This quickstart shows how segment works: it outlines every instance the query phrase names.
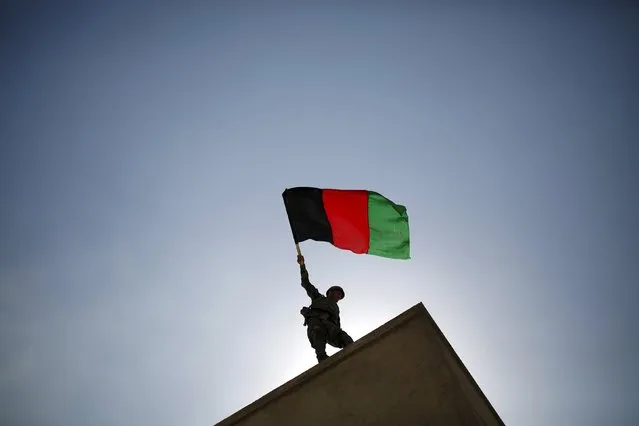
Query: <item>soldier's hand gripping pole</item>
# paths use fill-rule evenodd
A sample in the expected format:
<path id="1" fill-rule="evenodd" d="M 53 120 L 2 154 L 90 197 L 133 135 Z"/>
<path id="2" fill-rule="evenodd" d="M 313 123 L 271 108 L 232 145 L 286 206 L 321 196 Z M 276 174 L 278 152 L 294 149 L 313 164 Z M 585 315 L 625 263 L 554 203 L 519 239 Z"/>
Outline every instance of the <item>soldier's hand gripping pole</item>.
<path id="1" fill-rule="evenodd" d="M 299 243 L 295 243 L 295 245 L 297 253 L 297 262 L 304 270 L 305 260 L 301 252 L 301 250 L 299 246 Z"/>
<path id="2" fill-rule="evenodd" d="M 297 263 L 298 263 L 300 267 L 300 271 L 302 279 L 302 282 L 308 281 L 308 272 L 305 265 L 305 260 L 302 254 L 298 244 L 296 244 L 297 252 Z"/>

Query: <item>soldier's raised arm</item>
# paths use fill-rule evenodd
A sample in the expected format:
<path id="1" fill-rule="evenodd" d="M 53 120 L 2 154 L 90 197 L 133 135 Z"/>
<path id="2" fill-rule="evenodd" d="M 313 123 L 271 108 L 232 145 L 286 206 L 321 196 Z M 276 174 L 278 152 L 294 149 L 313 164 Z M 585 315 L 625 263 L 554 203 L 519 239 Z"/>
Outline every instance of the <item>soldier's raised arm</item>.
<path id="1" fill-rule="evenodd" d="M 309 298 L 314 299 L 321 296 L 316 287 L 312 284 L 309 279 L 309 275 L 304 262 L 304 257 L 300 255 L 297 259 L 298 263 L 300 266 L 301 282 L 301 286 L 305 289 L 307 294 Z"/>

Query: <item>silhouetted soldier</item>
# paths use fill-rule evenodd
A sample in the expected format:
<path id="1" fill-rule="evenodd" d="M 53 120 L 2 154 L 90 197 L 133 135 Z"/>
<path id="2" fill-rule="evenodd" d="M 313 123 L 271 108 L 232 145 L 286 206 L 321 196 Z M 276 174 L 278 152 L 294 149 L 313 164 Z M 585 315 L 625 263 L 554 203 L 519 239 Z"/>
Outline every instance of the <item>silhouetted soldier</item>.
<path id="1" fill-rule="evenodd" d="M 345 294 L 343 289 L 338 286 L 330 287 L 327 291 L 325 296 L 319 293 L 316 287 L 312 285 L 309 279 L 303 256 L 298 256 L 297 261 L 300 266 L 301 280 L 302 287 L 306 290 L 307 294 L 312 301 L 310 306 L 302 308 L 301 312 L 305 319 L 304 325 L 307 326 L 307 334 L 309 341 L 315 352 L 319 363 L 329 357 L 325 351 L 327 343 L 336 348 L 343 348 L 353 343 L 353 339 L 347 333 L 341 329 L 340 320 L 340 311 L 338 305 L 338 301 L 344 298 Z"/>

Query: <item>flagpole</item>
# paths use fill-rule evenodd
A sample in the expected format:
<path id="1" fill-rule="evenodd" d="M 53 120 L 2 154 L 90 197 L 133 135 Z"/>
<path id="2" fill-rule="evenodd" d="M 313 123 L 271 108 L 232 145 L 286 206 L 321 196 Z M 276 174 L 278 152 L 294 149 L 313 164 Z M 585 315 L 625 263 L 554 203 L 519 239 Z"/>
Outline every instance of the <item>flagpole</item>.
<path id="1" fill-rule="evenodd" d="M 301 249 L 300 251 L 299 243 L 295 243 L 295 245 L 297 253 L 298 256 L 302 256 Z"/>

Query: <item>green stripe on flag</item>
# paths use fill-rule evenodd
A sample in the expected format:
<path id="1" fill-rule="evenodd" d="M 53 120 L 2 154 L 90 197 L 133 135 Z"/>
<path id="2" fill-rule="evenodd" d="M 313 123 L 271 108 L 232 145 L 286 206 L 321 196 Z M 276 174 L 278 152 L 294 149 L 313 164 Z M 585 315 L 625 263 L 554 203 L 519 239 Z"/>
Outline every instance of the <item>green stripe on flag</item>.
<path id="1" fill-rule="evenodd" d="M 394 203 L 377 192 L 370 191 L 368 199 L 368 215 L 370 234 L 370 241 L 368 254 L 389 258 L 398 259 L 410 259 L 410 248 L 409 227 L 407 210 L 405 206 Z"/>

